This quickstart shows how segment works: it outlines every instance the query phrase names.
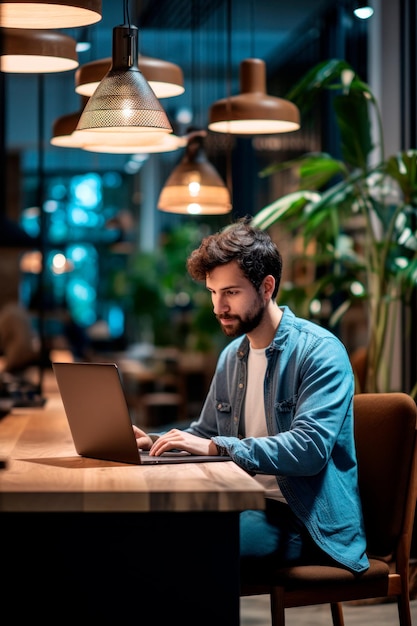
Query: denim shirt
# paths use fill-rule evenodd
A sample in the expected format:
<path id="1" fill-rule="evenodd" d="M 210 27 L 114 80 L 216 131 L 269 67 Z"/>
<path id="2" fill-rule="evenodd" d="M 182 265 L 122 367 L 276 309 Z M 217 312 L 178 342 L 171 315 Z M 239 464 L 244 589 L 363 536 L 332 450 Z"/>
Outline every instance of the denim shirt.
<path id="1" fill-rule="evenodd" d="M 318 546 L 335 560 L 354 572 L 365 571 L 369 565 L 365 551 L 366 543 L 357 480 L 357 468 L 353 429 L 353 407 L 354 377 L 345 347 L 332 333 L 312 322 L 296 317 L 289 308 L 283 306 L 283 315 L 274 338 L 266 350 L 267 368 L 264 383 L 264 400 L 268 437 L 253 438 L 244 436 L 244 401 L 247 378 L 247 365 L 249 342 L 246 336 L 233 340 L 221 353 L 211 385 L 200 416 L 187 430 L 196 435 L 211 439 L 241 467 L 251 474 L 274 474 L 281 490 L 292 510 L 304 524 Z"/>

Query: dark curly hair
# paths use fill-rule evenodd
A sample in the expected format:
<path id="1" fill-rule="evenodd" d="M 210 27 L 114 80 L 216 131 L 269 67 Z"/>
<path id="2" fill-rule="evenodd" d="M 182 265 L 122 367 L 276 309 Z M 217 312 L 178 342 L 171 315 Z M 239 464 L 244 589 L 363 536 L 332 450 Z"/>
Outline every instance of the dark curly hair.
<path id="1" fill-rule="evenodd" d="M 205 281 L 208 273 L 218 266 L 236 261 L 246 277 L 258 291 L 266 275 L 273 275 L 276 283 L 273 298 L 277 296 L 282 272 L 282 257 L 276 246 L 267 233 L 250 225 L 248 218 L 244 218 L 218 232 L 203 239 L 201 245 L 191 253 L 187 261 L 187 269 L 191 277 L 195 280 L 201 282 Z"/>

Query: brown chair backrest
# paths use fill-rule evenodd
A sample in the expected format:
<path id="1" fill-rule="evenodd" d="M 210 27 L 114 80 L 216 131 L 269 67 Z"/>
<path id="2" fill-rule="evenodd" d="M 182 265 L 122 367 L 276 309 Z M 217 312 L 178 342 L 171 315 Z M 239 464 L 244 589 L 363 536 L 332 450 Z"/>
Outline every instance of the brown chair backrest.
<path id="1" fill-rule="evenodd" d="M 416 421 L 417 409 L 415 401 L 407 394 L 394 392 L 395 393 L 368 393 L 354 395 L 354 419 L 355 437 L 358 463 L 359 483 L 368 547 L 368 553 L 373 556 L 387 557 L 393 554 L 402 528 L 404 506 L 409 490 L 410 467 L 413 462 L 414 441 L 416 434 Z M 415 497 L 415 473 L 413 471 L 411 497 Z"/>

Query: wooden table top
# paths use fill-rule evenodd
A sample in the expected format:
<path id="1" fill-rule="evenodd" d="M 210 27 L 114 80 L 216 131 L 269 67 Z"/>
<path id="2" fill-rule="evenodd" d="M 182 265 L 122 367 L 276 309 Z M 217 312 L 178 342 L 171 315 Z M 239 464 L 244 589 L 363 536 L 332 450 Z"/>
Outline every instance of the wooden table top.
<path id="1" fill-rule="evenodd" d="M 233 462 L 140 466 L 82 458 L 75 451 L 60 396 L 52 392 L 43 408 L 16 408 L 0 421 L 0 459 L 6 461 L 6 468 L 0 470 L 0 512 L 42 512 L 65 511 L 71 512 L 120 511 L 152 512 L 157 511 L 210 511 L 225 512 L 264 508 L 264 492 L 257 482 Z"/>

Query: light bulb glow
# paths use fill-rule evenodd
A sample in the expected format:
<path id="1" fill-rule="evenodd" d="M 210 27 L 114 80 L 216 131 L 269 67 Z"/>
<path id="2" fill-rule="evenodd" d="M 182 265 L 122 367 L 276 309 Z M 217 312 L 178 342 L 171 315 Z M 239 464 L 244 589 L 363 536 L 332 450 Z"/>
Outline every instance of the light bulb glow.
<path id="1" fill-rule="evenodd" d="M 188 187 L 190 196 L 195 197 L 199 195 L 201 187 L 199 182 L 195 181 L 193 181 L 189 183 Z"/>
<path id="2" fill-rule="evenodd" d="M 354 13 L 357 18 L 364 20 L 368 19 L 373 15 L 374 11 L 372 7 L 368 6 L 363 6 L 365 7 L 359 7 L 355 9 L 354 8 Z"/>
<path id="3" fill-rule="evenodd" d="M 196 215 L 201 213 L 201 206 L 197 203 L 192 203 L 187 206 L 187 211 L 189 214 Z"/>

